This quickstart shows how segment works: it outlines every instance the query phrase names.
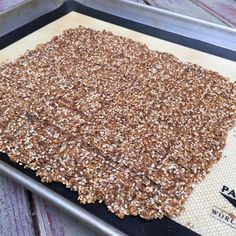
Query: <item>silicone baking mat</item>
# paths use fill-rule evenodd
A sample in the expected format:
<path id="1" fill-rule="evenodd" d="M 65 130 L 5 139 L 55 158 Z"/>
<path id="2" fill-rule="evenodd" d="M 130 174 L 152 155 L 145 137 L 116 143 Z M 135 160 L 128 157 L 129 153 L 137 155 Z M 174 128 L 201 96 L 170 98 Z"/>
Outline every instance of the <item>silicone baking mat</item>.
<path id="1" fill-rule="evenodd" d="M 222 158 L 213 168 L 204 181 L 196 185 L 193 192 L 185 205 L 185 210 L 180 216 L 172 219 L 180 224 L 202 235 L 236 235 L 236 179 L 235 175 L 236 171 L 236 127 L 229 132 L 226 145 Z M 52 37 L 61 33 L 66 29 L 78 27 L 80 25 L 99 30 L 107 30 L 112 32 L 117 35 L 121 35 L 143 43 L 147 44 L 150 49 L 172 53 L 183 61 L 195 63 L 212 70 L 216 71 L 234 81 L 236 76 L 236 62 L 183 46 L 129 29 L 72 11 L 66 15 L 41 28 L 29 35 L 19 40 L 0 51 L 0 62 L 13 61 L 27 50 L 35 48 L 37 44 L 49 41 Z M 147 221 L 133 217 L 126 217 L 125 220 L 120 220 L 116 217 L 112 216 L 113 221 L 109 222 L 127 233 L 135 235 L 149 235 L 157 229 L 157 225 L 161 225 L 172 230 L 176 228 L 176 233 L 189 235 L 190 231 L 184 230 L 171 223 L 173 221 L 163 220 L 159 220 Z M 99 208 L 99 204 L 95 204 L 96 210 L 92 213 L 96 214 L 98 208 L 104 212 L 107 211 L 105 207 Z M 138 225 L 141 223 L 146 230 L 140 231 Z M 131 230 L 127 230 L 131 221 L 132 225 Z M 91 206 L 86 207 L 90 210 Z M 136 226 L 136 230 L 132 230 Z M 110 213 L 105 213 L 110 216 Z"/>

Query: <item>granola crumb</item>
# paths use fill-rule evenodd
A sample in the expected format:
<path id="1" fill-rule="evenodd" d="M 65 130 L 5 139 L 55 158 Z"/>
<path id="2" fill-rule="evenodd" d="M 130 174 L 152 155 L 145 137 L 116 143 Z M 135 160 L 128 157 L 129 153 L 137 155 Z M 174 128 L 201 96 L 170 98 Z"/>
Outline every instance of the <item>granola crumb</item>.
<path id="1" fill-rule="evenodd" d="M 170 54 L 151 51 L 147 46 L 129 39 L 104 31 L 96 31 L 82 27 L 67 30 L 47 43 L 38 45 L 36 49 L 28 51 L 14 62 L 10 62 L 0 65 L 0 77 L 1 81 L 0 92 L 0 151 L 7 153 L 12 161 L 36 171 L 36 175 L 41 177 L 42 182 L 61 182 L 73 191 L 77 191 L 79 200 L 81 204 L 100 202 L 104 202 L 109 210 L 121 218 L 127 215 L 139 216 L 148 219 L 178 216 L 184 208 L 183 205 L 191 193 L 195 183 L 202 181 L 215 163 L 221 158 L 228 130 L 235 124 L 236 85 L 215 72 L 207 70 L 197 65 L 182 62 Z"/>

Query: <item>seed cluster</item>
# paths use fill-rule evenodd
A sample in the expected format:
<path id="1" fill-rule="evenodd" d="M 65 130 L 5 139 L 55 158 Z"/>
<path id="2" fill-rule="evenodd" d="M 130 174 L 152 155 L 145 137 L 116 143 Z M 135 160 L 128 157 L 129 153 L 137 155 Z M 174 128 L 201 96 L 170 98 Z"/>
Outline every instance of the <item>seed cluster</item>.
<path id="1" fill-rule="evenodd" d="M 45 182 L 58 181 L 77 192 L 81 203 L 105 202 L 109 210 L 122 218 L 126 215 L 139 215 L 146 219 L 162 218 L 164 214 L 171 217 L 179 214 L 183 208 L 183 204 L 193 189 L 193 184 L 202 180 L 213 164 L 219 160 L 225 144 L 227 132 L 235 123 L 236 85 L 215 72 L 206 70 L 199 66 L 182 62 L 172 55 L 149 50 L 147 46 L 127 38 L 116 36 L 109 32 L 92 30 L 82 27 L 64 31 L 62 35 L 54 37 L 49 43 L 38 45 L 36 49 L 27 52 L 14 62 L 4 64 L 0 66 L 0 151 L 7 153 L 11 160 L 34 170 Z"/>

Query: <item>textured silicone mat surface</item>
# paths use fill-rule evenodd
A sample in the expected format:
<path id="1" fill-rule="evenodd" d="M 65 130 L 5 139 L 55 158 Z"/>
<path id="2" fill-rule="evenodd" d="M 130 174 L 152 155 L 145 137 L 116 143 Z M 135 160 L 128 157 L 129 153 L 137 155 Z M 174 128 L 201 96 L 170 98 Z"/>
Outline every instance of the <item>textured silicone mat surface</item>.
<path id="1" fill-rule="evenodd" d="M 228 134 L 227 145 L 224 151 L 223 157 L 203 182 L 198 184 L 186 204 L 186 209 L 184 213 L 174 220 L 185 226 L 189 227 L 196 232 L 205 235 L 213 235 L 217 234 L 235 235 L 236 231 L 236 210 L 234 200 L 235 194 L 233 190 L 236 189 L 234 173 L 236 169 L 236 164 L 235 160 L 236 152 L 236 145 L 235 128 Z M 229 77 L 231 81 L 235 81 L 236 67 L 236 63 L 231 61 L 214 56 L 181 46 L 117 26 L 82 15 L 78 13 L 72 12 L 67 15 L 26 37 L 6 48 L 0 51 L 0 62 L 13 60 L 26 51 L 26 50 L 34 48 L 37 44 L 49 41 L 54 35 L 59 34 L 65 29 L 72 28 L 82 25 L 88 27 L 101 30 L 105 29 L 111 31 L 117 35 L 122 35 L 147 44 L 150 49 L 169 52 L 180 58 L 181 60 L 199 64 L 206 68 L 217 71 L 223 75 Z M 220 192 L 224 194 L 223 196 Z"/>

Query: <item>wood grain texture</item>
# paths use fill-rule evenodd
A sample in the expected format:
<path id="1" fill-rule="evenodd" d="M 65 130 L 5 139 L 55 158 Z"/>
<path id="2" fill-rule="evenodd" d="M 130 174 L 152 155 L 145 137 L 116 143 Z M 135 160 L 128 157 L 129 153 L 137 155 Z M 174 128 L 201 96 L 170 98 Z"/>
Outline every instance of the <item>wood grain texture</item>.
<path id="1" fill-rule="evenodd" d="M 145 0 L 128 0 L 130 1 L 139 3 L 144 4 L 146 4 Z"/>
<path id="2" fill-rule="evenodd" d="M 25 0 L 0 0 L 0 12 L 8 9 L 9 8 L 14 7 L 14 5 L 16 5 L 24 1 Z"/>
<path id="3" fill-rule="evenodd" d="M 234 0 L 223 0 L 225 1 L 219 0 L 211 0 L 207 1 L 203 0 L 192 0 L 194 3 L 198 5 L 204 9 L 208 12 L 215 16 L 223 22 L 228 25 L 232 27 L 236 28 L 236 1 Z"/>
<path id="4" fill-rule="evenodd" d="M 5 236 L 13 236 L 17 235 L 21 236 L 34 236 L 35 234 L 32 217 L 29 206 L 27 193 L 21 186 L 17 184 L 5 177 L 0 176 L 0 235 Z"/>
<path id="5" fill-rule="evenodd" d="M 227 24 L 214 15 L 204 9 L 192 1 L 188 0 L 164 0 L 166 1 L 160 0 L 144 0 L 147 2 L 152 6 L 168 10 L 174 12 L 200 19 L 211 22 L 224 25 Z"/>
<path id="6" fill-rule="evenodd" d="M 45 236 L 43 235 L 52 236 L 78 236 L 76 235 L 83 236 L 97 236 L 97 234 L 77 221 L 72 217 L 67 215 L 67 214 L 56 208 L 52 206 L 45 201 L 34 195 L 33 196 L 33 201 L 35 208 L 35 212 L 38 228 L 38 229 L 40 236 Z"/>

